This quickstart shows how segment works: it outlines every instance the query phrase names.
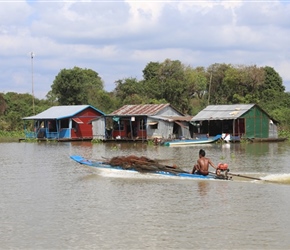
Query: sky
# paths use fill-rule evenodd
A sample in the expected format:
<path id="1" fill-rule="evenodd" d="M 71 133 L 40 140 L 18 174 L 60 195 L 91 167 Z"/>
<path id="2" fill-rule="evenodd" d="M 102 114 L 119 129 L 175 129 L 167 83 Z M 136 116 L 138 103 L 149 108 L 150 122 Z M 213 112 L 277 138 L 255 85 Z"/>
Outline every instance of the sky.
<path id="1" fill-rule="evenodd" d="M 104 89 L 111 92 L 116 86 L 116 80 L 133 77 L 139 80 L 143 79 L 143 70 L 149 62 L 162 62 L 167 59 L 180 61 L 185 65 L 195 68 L 200 66 L 207 67 L 215 63 L 226 63 L 234 65 L 256 65 L 260 67 L 269 66 L 274 68 L 282 78 L 286 91 L 290 92 L 290 1 L 258 0 L 225 1 L 221 0 L 179 1 L 140 1 L 104 0 L 78 1 L 36 0 L 32 1 L 0 0 L 0 93 L 12 92 L 33 94 L 36 98 L 43 99 L 50 90 L 55 78 L 62 69 L 71 69 L 76 66 L 82 68 L 91 69 L 98 73 L 104 83 Z"/>

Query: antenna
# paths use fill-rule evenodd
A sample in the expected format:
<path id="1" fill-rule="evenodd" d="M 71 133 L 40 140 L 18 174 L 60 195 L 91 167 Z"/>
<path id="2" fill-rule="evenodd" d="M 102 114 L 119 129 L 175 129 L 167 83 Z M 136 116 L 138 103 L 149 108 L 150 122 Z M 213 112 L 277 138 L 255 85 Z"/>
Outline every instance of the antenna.
<path id="1" fill-rule="evenodd" d="M 35 115 L 35 111 L 34 98 L 34 77 L 33 72 L 34 74 L 33 69 L 33 62 L 34 54 L 35 53 L 31 52 L 31 66 L 32 82 L 32 99 L 33 111 L 33 115 Z"/>

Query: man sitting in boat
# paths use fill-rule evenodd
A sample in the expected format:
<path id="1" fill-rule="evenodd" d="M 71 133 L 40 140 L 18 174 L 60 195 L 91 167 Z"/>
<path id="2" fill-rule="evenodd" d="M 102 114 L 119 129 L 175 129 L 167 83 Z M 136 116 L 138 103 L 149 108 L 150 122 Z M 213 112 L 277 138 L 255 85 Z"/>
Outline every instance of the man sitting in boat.
<path id="1" fill-rule="evenodd" d="M 206 152 L 202 149 L 200 149 L 199 154 L 199 159 L 197 160 L 197 164 L 195 164 L 191 173 L 194 174 L 204 175 L 205 176 L 209 174 L 208 168 L 209 170 L 209 165 L 210 165 L 214 168 L 217 169 L 217 168 L 210 159 L 205 157 Z"/>

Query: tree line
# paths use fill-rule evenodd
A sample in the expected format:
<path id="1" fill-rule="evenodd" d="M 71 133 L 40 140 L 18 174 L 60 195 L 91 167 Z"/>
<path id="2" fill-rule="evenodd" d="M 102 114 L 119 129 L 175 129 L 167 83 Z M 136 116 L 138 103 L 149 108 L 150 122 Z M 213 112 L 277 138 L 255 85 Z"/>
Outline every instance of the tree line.
<path id="1" fill-rule="evenodd" d="M 194 115 L 208 105 L 227 104 L 245 104 L 256 103 L 274 119 L 280 122 L 280 127 L 290 129 L 290 93 L 285 91 L 282 78 L 272 67 L 267 66 L 263 67 L 225 64 L 213 64 L 208 67 L 192 67 L 184 64 L 178 60 L 167 59 L 163 62 L 149 62 L 142 71 L 144 78 L 140 80 L 130 77 L 116 80 L 114 90 L 110 92 L 104 90 L 104 84 L 98 73 L 90 69 L 84 69 L 77 67 L 70 69 L 62 69 L 55 78 L 45 99 L 34 98 L 35 114 L 39 113 L 53 106 L 62 105 L 76 105 L 89 104 L 108 114 L 126 104 L 151 104 L 170 103 L 183 114 Z M 0 94 L 0 130 L 7 131 L 14 131 L 23 130 L 23 117 L 33 115 L 32 95 L 10 92 Z"/>

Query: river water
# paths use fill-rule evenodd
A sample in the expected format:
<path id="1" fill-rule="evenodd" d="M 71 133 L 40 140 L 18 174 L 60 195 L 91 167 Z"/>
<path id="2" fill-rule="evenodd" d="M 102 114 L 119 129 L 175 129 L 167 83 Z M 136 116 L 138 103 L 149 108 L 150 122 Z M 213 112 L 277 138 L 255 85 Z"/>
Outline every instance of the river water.
<path id="1" fill-rule="evenodd" d="M 88 142 L 54 143 L 13 143 L 0 143 L 1 180 L 0 185 L 0 249 L 290 249 L 290 144 L 286 142 L 277 143 L 225 144 L 202 145 L 208 155 L 215 163 L 228 162 L 231 172 L 264 179 L 268 181 L 258 181 L 242 178 L 229 181 L 207 180 L 190 180 L 166 178 L 153 178 L 142 175 L 138 178 L 125 175 L 114 175 L 95 171 L 72 161 L 69 156 L 75 154 L 98 160 L 115 156 L 128 155 L 146 156 L 170 164 L 175 164 L 190 171 L 197 158 L 201 145 L 189 147 L 173 147 L 153 146 L 145 144 L 92 144 Z"/>

